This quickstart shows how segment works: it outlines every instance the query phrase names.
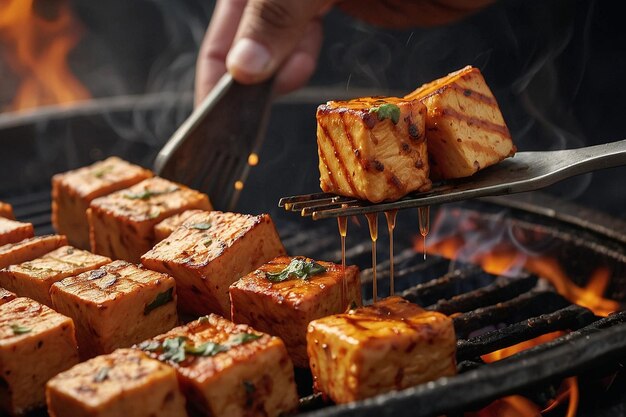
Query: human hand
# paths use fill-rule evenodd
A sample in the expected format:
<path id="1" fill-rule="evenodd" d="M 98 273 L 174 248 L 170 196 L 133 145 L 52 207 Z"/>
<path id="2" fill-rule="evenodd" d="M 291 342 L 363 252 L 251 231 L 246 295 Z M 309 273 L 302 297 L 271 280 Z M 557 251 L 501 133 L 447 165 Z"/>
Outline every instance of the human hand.
<path id="1" fill-rule="evenodd" d="M 200 50 L 196 70 L 196 105 L 204 98 L 227 70 L 240 82 L 247 84 L 263 81 L 276 73 L 275 85 L 278 93 L 287 93 L 305 84 L 315 69 L 322 39 L 321 17 L 331 6 L 334 0 L 218 0 L 211 21 Z"/>
<path id="2" fill-rule="evenodd" d="M 375 25 L 390 27 L 428 26 L 448 23 L 462 18 L 494 2 L 494 0 L 346 0 L 218 0 L 199 53 L 196 69 L 195 98 L 196 105 L 206 96 L 227 70 L 240 82 L 246 84 L 261 82 L 276 73 L 275 87 L 278 93 L 284 93 L 297 89 L 306 83 L 314 71 L 322 40 L 321 18 L 335 3 L 345 12 Z"/>

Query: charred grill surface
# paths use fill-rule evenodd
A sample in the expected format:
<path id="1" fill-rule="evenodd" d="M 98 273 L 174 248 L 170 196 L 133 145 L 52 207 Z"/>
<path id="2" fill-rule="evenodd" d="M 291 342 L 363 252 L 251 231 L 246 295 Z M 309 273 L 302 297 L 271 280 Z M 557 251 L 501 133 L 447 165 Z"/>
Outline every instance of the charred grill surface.
<path id="1" fill-rule="evenodd" d="M 451 264 L 446 260 L 432 256 L 425 262 L 405 262 L 404 252 L 396 257 L 396 264 L 402 263 L 396 270 L 396 283 L 405 287 L 395 289 L 410 301 L 432 310 L 452 315 L 457 335 L 457 375 L 347 405 L 337 406 L 324 400 L 321 395 L 311 395 L 311 374 L 300 369 L 296 374 L 300 397 L 300 413 L 309 416 L 378 416 L 382 415 L 407 416 L 432 416 L 477 408 L 496 398 L 515 393 L 535 395 L 548 384 L 558 382 L 561 378 L 586 372 L 590 369 L 614 370 L 618 360 L 626 355 L 626 311 L 601 319 L 587 309 L 569 302 L 555 291 L 546 281 L 536 276 L 524 273 L 515 278 L 489 275 L 477 266 Z M 33 222 L 38 234 L 51 233 L 49 189 L 10 200 L 14 207 L 17 219 Z M 493 363 L 485 364 L 481 356 L 554 331 L 564 331 L 566 335 Z M 300 228 L 283 230 L 283 240 L 290 251 L 308 252 L 315 247 L 311 237 L 304 238 Z M 368 295 L 372 281 L 364 278 L 363 293 Z M 328 244 L 327 239 L 317 242 L 317 246 Z M 310 204 L 303 201 L 302 209 Z"/>

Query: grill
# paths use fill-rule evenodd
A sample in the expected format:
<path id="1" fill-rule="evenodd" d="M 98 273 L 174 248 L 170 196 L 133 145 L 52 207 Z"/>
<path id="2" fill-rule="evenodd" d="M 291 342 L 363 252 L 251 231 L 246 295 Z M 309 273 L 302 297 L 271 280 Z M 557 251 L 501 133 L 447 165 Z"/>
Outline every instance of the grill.
<path id="1" fill-rule="evenodd" d="M 454 316 L 458 336 L 458 375 L 345 406 L 336 406 L 311 393 L 311 373 L 299 370 L 296 375 L 302 400 L 301 413 L 318 416 L 363 415 L 447 415 L 480 408 L 493 399 L 518 392 L 543 405 L 567 375 L 578 375 L 581 388 L 580 416 L 621 416 L 625 407 L 626 377 L 619 370 L 626 355 L 624 312 L 604 319 L 564 298 L 546 279 L 525 272 L 522 265 L 506 276 L 491 276 L 473 264 L 472 255 L 460 251 L 455 262 L 430 253 L 425 261 L 415 243 L 421 241 L 415 210 L 399 210 L 394 240 L 395 291 L 413 302 Z M 38 234 L 51 233 L 49 178 L 55 173 L 81 166 L 114 154 L 148 167 L 160 146 L 185 116 L 175 112 L 181 102 L 190 108 L 190 98 L 157 96 L 94 102 L 87 106 L 46 111 L 0 120 L 3 162 L 0 166 L 0 198 L 13 204 L 17 219 L 32 222 Z M 597 265 L 611 270 L 604 296 L 620 302 L 626 301 L 626 223 L 600 213 L 537 193 L 458 203 L 432 208 L 434 220 L 427 243 L 436 247 L 448 232 L 462 231 L 467 234 L 489 231 L 485 236 L 470 236 L 469 240 L 480 248 L 496 234 L 506 236 L 511 247 L 521 247 L 526 255 L 541 254 L 557 260 L 573 283 L 583 288 Z M 281 101 L 274 106 L 259 164 L 253 169 L 240 199 L 238 211 L 249 213 L 270 212 L 289 253 L 338 262 L 341 256 L 336 221 L 304 219 L 277 207 L 279 197 L 316 189 L 318 180 L 315 142 L 294 140 L 315 128 L 310 115 L 324 98 L 314 96 Z M 364 301 L 372 298 L 371 244 L 367 223 L 361 216 L 348 221 L 346 262 L 360 266 Z M 485 364 L 480 355 L 556 330 L 570 331 L 566 336 L 494 363 Z M 389 266 L 385 232 L 380 233 L 378 244 L 378 296 L 388 296 Z M 608 389 L 597 382 L 608 375 L 616 375 Z M 296 182 L 285 170 L 303 173 Z M 338 96 L 333 90 L 327 96 Z"/>
<path id="2" fill-rule="evenodd" d="M 457 336 L 457 353 L 458 375 L 444 378 L 398 392 L 393 392 L 353 404 L 336 406 L 311 391 L 311 374 L 299 369 L 296 374 L 301 396 L 301 414 L 309 416 L 410 416 L 452 415 L 482 407 L 495 399 L 512 394 L 523 394 L 540 404 L 551 397 L 563 378 L 578 375 L 584 385 L 591 385 L 602 377 L 618 375 L 611 388 L 603 393 L 609 408 L 612 393 L 626 390 L 626 382 L 619 371 L 626 356 L 626 311 L 620 311 L 602 319 L 590 310 L 567 300 L 545 279 L 521 269 L 511 276 L 491 275 L 475 264 L 429 255 L 426 260 L 412 247 L 407 247 L 408 237 L 400 233 L 397 239 L 403 249 L 394 256 L 396 293 L 425 308 L 452 316 Z M 540 217 L 518 201 L 514 205 L 519 207 L 502 217 L 503 204 L 510 203 L 508 199 L 497 204 L 486 202 L 465 203 L 440 210 L 440 216 L 449 217 L 450 213 L 441 210 L 479 213 L 482 220 L 493 221 L 490 216 L 509 223 L 508 227 L 542 230 L 547 227 L 560 241 L 550 240 L 552 247 L 568 256 L 580 251 L 586 252 L 585 262 L 597 262 L 601 257 L 614 271 L 608 295 L 620 301 L 625 298 L 624 287 L 626 260 L 620 228 L 593 223 L 595 231 L 581 226 L 562 209 L 557 212 L 570 222 Z M 289 253 L 313 253 L 321 259 L 337 259 L 336 249 L 338 237 L 333 222 L 317 222 L 302 234 L 306 224 L 282 219 L 277 224 Z M 49 189 L 9 199 L 18 218 L 32 222 L 40 234 L 51 233 Z M 357 241 L 347 252 L 348 262 L 366 266 L 362 272 L 364 298 L 371 298 L 372 269 L 368 268 L 370 243 L 365 234 L 367 227 L 357 227 L 355 239 L 349 234 L 350 242 Z M 492 363 L 486 363 L 480 356 L 556 331 L 564 331 L 566 335 Z M 388 261 L 378 264 L 378 285 L 383 297 L 389 282 Z M 551 252 L 545 245 L 539 248 L 545 252 Z M 613 236 L 606 236 L 603 231 L 610 230 Z"/>

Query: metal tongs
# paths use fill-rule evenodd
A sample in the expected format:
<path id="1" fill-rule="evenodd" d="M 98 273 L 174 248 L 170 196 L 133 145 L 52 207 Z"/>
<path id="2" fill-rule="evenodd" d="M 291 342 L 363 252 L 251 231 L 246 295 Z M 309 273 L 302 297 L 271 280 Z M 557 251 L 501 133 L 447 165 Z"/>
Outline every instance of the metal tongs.
<path id="1" fill-rule="evenodd" d="M 207 193 L 215 207 L 224 210 L 233 210 L 243 187 L 251 166 L 255 165 L 258 158 L 258 154 L 265 132 L 271 103 L 273 80 L 253 85 L 243 85 L 238 83 L 227 72 L 210 93 L 177 130 L 157 155 L 154 166 L 154 172 L 158 175 Z"/>
<path id="2" fill-rule="evenodd" d="M 300 212 L 302 216 L 311 216 L 315 220 L 319 219 L 372 213 L 433 205 L 489 196 L 502 195 L 538 190 L 570 177 L 597 170 L 626 165 L 626 139 L 620 141 L 575 149 L 553 151 L 519 152 L 513 157 L 485 169 L 470 177 L 442 182 L 434 185 L 430 191 L 421 193 L 413 193 L 397 201 L 377 204 L 327 193 L 320 193 L 281 198 L 279 205 L 287 210 Z M 616 181 L 623 180 L 616 177 Z"/>

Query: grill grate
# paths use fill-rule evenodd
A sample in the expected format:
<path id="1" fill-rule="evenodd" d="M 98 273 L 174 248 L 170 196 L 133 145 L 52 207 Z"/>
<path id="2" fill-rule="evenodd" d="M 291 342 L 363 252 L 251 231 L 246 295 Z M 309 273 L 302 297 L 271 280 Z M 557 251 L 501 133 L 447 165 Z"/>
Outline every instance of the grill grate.
<path id="1" fill-rule="evenodd" d="M 489 275 L 476 266 L 453 264 L 444 259 L 432 256 L 423 263 L 416 254 L 405 251 L 396 255 L 396 264 L 401 257 L 401 268 L 396 270 L 397 283 L 405 288 L 397 288 L 405 298 L 429 309 L 452 315 L 457 336 L 457 358 L 459 374 L 397 392 L 393 392 L 353 404 L 337 406 L 325 401 L 320 395 L 310 395 L 311 377 L 307 371 L 297 370 L 296 375 L 302 397 L 300 411 L 306 416 L 430 416 L 472 409 L 502 396 L 517 393 L 526 393 L 565 377 L 607 364 L 612 370 L 617 357 L 626 355 L 626 312 L 617 313 L 607 318 L 601 319 L 585 308 L 570 303 L 560 295 L 544 280 L 532 275 L 524 274 L 515 278 Z M 34 224 L 38 234 L 54 233 L 50 221 L 50 190 L 43 191 L 5 200 L 12 204 L 17 218 Z M 557 330 L 570 331 L 567 335 L 494 363 L 486 364 L 479 358 L 483 355 Z M 304 239 L 299 227 L 281 229 L 281 235 L 290 253 L 308 253 L 311 249 L 311 239 Z M 363 295 L 369 296 L 371 281 L 367 278 L 371 271 L 363 271 Z"/>

